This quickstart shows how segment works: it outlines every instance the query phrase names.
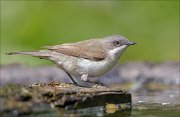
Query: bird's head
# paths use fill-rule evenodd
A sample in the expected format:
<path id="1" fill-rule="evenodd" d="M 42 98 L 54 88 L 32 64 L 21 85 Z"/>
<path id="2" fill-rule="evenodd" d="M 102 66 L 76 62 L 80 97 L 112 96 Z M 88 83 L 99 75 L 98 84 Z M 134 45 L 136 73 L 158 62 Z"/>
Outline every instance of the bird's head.
<path id="1" fill-rule="evenodd" d="M 102 43 L 104 47 L 108 53 L 111 57 L 120 57 L 126 48 L 131 45 L 135 45 L 137 43 L 133 42 L 130 41 L 124 37 L 120 35 L 112 35 L 114 36 L 109 36 L 105 37 L 102 39 Z"/>

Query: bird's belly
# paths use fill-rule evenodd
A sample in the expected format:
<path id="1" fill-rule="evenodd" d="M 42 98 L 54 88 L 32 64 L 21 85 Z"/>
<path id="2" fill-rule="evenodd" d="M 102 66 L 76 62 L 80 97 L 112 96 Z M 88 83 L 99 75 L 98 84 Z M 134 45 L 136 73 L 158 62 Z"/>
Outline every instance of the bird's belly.
<path id="1" fill-rule="evenodd" d="M 78 60 L 76 68 L 76 71 L 81 74 L 88 74 L 88 76 L 93 77 L 99 76 L 106 73 L 107 72 L 114 66 L 114 62 L 109 60 L 95 61 L 84 59 L 80 59 L 82 60 Z"/>
<path id="2" fill-rule="evenodd" d="M 118 61 L 112 61 L 111 59 L 107 59 L 99 61 L 96 61 L 80 58 L 67 56 L 66 55 L 58 57 L 58 62 L 55 62 L 58 66 L 59 67 L 66 71 L 67 72 L 73 75 L 77 76 L 81 76 L 83 74 L 88 74 L 89 77 L 94 77 L 102 75 L 109 71 L 117 62 Z"/>

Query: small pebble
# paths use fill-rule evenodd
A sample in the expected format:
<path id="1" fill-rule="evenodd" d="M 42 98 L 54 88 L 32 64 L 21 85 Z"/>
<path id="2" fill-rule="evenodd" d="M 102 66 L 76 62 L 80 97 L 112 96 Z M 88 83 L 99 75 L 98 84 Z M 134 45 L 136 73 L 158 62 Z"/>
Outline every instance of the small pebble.
<path id="1" fill-rule="evenodd" d="M 106 112 L 109 113 L 114 113 L 117 109 L 115 104 L 107 104 L 105 107 Z"/>

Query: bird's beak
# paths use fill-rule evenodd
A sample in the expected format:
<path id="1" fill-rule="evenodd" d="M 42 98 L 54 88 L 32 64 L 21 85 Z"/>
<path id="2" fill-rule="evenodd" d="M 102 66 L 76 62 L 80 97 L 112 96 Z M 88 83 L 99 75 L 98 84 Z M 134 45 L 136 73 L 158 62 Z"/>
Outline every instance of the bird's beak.
<path id="1" fill-rule="evenodd" d="M 126 45 L 135 45 L 137 43 L 129 41 L 126 43 L 124 44 Z"/>

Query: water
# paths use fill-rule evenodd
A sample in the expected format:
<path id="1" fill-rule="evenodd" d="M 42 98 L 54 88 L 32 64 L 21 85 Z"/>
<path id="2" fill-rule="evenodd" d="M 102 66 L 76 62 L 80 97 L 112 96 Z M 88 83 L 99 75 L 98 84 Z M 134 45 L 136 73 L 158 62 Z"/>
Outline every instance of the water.
<path id="1" fill-rule="evenodd" d="M 140 117 L 138 116 L 145 117 L 145 116 L 152 117 L 179 117 L 180 115 L 180 110 L 179 91 L 152 91 L 154 92 L 146 91 L 142 91 L 144 92 L 132 93 L 133 101 L 131 113 L 131 116 L 136 117 Z"/>

